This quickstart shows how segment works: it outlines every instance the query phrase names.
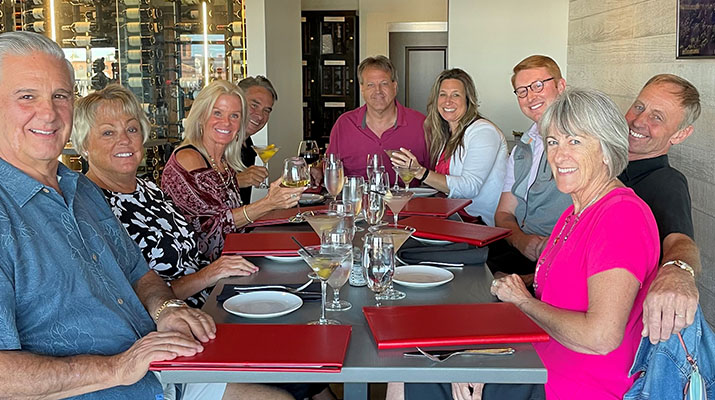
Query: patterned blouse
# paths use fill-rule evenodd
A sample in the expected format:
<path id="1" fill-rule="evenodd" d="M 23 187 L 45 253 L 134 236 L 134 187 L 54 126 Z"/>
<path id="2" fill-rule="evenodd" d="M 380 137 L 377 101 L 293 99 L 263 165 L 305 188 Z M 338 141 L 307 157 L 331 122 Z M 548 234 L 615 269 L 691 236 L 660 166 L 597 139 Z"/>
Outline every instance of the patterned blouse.
<path id="1" fill-rule="evenodd" d="M 194 273 L 210 263 L 198 250 L 194 234 L 186 220 L 175 208 L 173 204 L 154 182 L 137 179 L 137 189 L 132 193 L 121 193 L 102 189 L 113 211 L 141 250 L 151 269 L 155 270 L 169 285 L 172 280 Z M 185 300 L 190 305 L 197 308 L 203 305 L 210 292 L 207 288 Z"/>
<path id="2" fill-rule="evenodd" d="M 224 237 L 227 233 L 243 231 L 236 227 L 231 210 L 242 206 L 238 190 L 238 184 L 235 174 L 230 168 L 225 175 L 221 175 L 211 167 L 197 169 L 192 171 L 188 171 L 182 167 L 176 159 L 176 153 L 187 148 L 196 148 L 190 145 L 176 149 L 164 167 L 161 184 L 161 189 L 172 198 L 175 204 L 197 234 L 199 251 L 212 261 L 217 259 L 221 254 L 224 244 Z M 207 165 L 211 164 L 205 159 Z"/>

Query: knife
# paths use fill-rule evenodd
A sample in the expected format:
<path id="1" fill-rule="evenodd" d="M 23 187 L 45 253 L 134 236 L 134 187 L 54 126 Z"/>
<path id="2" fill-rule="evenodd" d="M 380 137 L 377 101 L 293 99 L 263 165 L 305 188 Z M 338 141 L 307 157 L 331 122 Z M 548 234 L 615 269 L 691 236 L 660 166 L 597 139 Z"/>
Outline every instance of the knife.
<path id="1" fill-rule="evenodd" d="M 469 349 L 447 350 L 439 350 L 429 351 L 429 354 L 436 356 L 446 356 L 453 353 L 470 354 L 493 355 L 509 355 L 514 353 L 515 349 L 511 347 L 505 348 L 489 348 Z M 408 357 L 426 357 L 424 354 L 418 351 L 411 352 L 407 352 L 403 353 L 403 356 Z"/>

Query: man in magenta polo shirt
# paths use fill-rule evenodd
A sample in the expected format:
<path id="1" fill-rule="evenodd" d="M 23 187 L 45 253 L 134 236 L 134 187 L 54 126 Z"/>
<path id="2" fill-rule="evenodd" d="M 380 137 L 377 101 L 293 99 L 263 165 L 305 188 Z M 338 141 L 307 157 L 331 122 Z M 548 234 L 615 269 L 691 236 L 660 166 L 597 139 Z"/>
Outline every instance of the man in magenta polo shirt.
<path id="1" fill-rule="evenodd" d="M 425 116 L 420 112 L 404 107 L 395 99 L 397 91 L 397 78 L 394 66 L 388 57 L 380 56 L 366 58 L 358 65 L 358 76 L 362 96 L 366 104 L 356 109 L 342 114 L 332 128 L 327 152 L 337 154 L 343 162 L 345 175 L 366 175 L 367 155 L 374 153 L 380 155 L 390 177 L 390 181 L 394 183 L 396 173 L 392 170 L 390 159 L 384 150 L 396 150 L 402 147 L 410 150 L 418 159 L 421 165 L 430 165 L 429 153 L 425 140 L 423 126 Z"/>

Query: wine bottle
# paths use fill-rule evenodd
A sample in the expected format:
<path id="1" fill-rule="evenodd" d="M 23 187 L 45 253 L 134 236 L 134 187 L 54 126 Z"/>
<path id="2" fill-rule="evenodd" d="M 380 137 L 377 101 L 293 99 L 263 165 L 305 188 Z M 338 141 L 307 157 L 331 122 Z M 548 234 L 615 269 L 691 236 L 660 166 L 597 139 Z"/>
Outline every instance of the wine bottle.
<path id="1" fill-rule="evenodd" d="M 190 9 L 183 11 L 181 14 L 181 19 L 184 20 L 198 20 L 200 17 L 200 11 L 197 9 Z"/>
<path id="2" fill-rule="evenodd" d="M 77 47 L 85 47 L 104 42 L 106 42 L 109 40 L 106 38 L 99 38 L 91 36 L 75 36 L 72 38 L 62 39 L 62 43 L 66 45 L 73 45 Z"/>
<path id="3" fill-rule="evenodd" d="M 126 63 L 127 71 L 131 74 L 152 74 L 154 71 L 154 67 L 152 64 L 140 63 Z"/>
<path id="4" fill-rule="evenodd" d="M 158 22 L 129 22 L 125 25 L 128 32 L 139 33 L 143 30 L 150 32 L 157 33 L 161 32 L 163 28 L 162 23 Z"/>
<path id="5" fill-rule="evenodd" d="M 149 0 L 124 0 L 124 4 L 127 6 L 132 6 L 147 5 L 149 4 Z"/>
<path id="6" fill-rule="evenodd" d="M 131 60 L 142 60 L 142 58 L 150 58 L 154 55 L 152 50 L 144 49 L 138 50 L 140 49 L 135 49 L 133 50 L 128 50 L 127 53 L 127 57 Z"/>
<path id="7" fill-rule="evenodd" d="M 137 88 L 141 88 L 144 87 L 144 83 L 145 83 L 150 86 L 151 81 L 151 77 L 129 77 L 127 82 L 129 87 Z"/>
<path id="8" fill-rule="evenodd" d="M 82 22 L 75 22 L 69 25 L 62 25 L 60 30 L 67 31 L 71 31 L 75 33 L 86 33 L 96 31 L 96 23 L 87 21 Z"/>
<path id="9" fill-rule="evenodd" d="M 177 32 L 194 32 L 198 30 L 200 24 L 194 23 L 180 22 L 182 23 L 176 23 L 174 26 L 174 30 Z"/>
<path id="10" fill-rule="evenodd" d="M 147 47 L 155 44 L 156 40 L 154 36 L 150 35 L 145 36 L 139 35 L 128 36 L 128 41 L 131 46 L 143 47 L 141 46 Z"/>
<path id="11" fill-rule="evenodd" d="M 28 31 L 41 33 L 46 31 L 45 27 L 46 25 L 45 21 L 40 21 L 38 22 L 29 23 L 24 25 L 23 26 L 23 30 Z"/>
<path id="12" fill-rule="evenodd" d="M 26 15 L 31 15 L 34 19 L 39 20 L 44 20 L 45 18 L 45 12 L 44 8 L 40 7 L 36 7 L 26 11 L 25 12 Z"/>
<path id="13" fill-rule="evenodd" d="M 162 15 L 162 11 L 160 9 L 152 8 L 141 8 L 135 7 L 137 8 L 127 8 L 125 11 L 127 18 L 132 19 L 143 19 L 141 18 L 150 19 L 160 19 Z"/>
<path id="14" fill-rule="evenodd" d="M 242 26 L 240 21 L 235 21 L 228 24 L 216 25 L 215 28 L 218 31 L 222 31 L 224 30 L 235 33 L 241 33 L 242 31 Z"/>

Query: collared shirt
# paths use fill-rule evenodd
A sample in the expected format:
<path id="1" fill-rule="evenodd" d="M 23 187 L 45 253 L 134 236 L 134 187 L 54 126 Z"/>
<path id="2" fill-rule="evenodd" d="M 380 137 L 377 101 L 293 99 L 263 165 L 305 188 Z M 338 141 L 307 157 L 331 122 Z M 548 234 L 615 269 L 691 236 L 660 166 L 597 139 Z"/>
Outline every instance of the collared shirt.
<path id="1" fill-rule="evenodd" d="M 345 176 L 356 175 L 366 177 L 367 154 L 379 154 L 386 171 L 390 177 L 390 181 L 394 183 L 395 179 L 395 173 L 391 166 L 390 159 L 384 150 L 397 150 L 401 147 L 408 149 L 414 154 L 421 165 L 427 168 L 431 167 L 429 152 L 425 140 L 423 127 L 425 116 L 419 112 L 405 107 L 395 100 L 397 111 L 397 117 L 395 125 L 387 130 L 379 137 L 368 127 L 366 121 L 367 105 L 342 114 L 332 128 L 327 153 L 338 154 L 343 163 Z"/>
<path id="2" fill-rule="evenodd" d="M 149 270 L 138 248 L 112 213 L 101 191 L 91 181 L 59 164 L 57 173 L 62 194 L 30 177 L 0 158 L 0 241 L 0 350 L 21 350 L 36 354 L 57 357 L 87 354 L 98 355 L 114 355 L 126 350 L 139 339 L 155 329 L 155 325 L 131 286 Z M 148 374 L 135 385 L 117 387 L 77 397 L 97 399 L 153 399 L 164 392 L 153 374 Z"/>
<path id="3" fill-rule="evenodd" d="M 648 204 L 654 214 L 658 227 L 661 243 L 665 237 L 671 233 L 682 233 L 694 239 L 694 230 L 691 211 L 691 201 L 686 177 L 681 173 L 669 165 L 667 154 L 658 157 L 633 161 L 629 162 L 624 172 L 618 178 L 627 186 L 632 188 L 636 194 Z"/>
<path id="4" fill-rule="evenodd" d="M 530 187 L 535 181 L 538 170 L 538 168 L 544 149 L 543 140 L 539 132 L 538 124 L 534 123 L 526 133 L 528 139 L 521 141 L 530 144 L 532 155 L 531 167 L 527 187 Z M 513 150 L 507 162 L 506 174 L 503 187 L 501 192 L 510 192 L 515 181 L 515 177 L 514 166 L 515 162 L 514 157 L 514 152 Z"/>

